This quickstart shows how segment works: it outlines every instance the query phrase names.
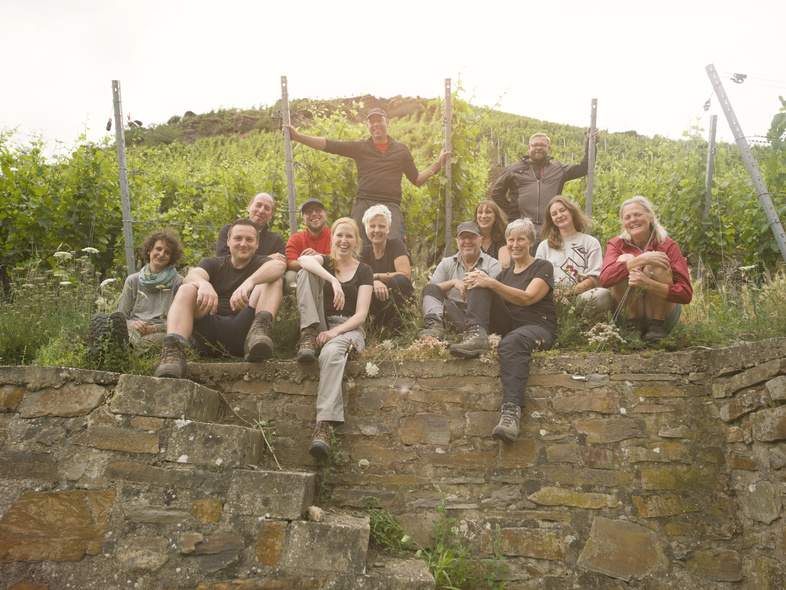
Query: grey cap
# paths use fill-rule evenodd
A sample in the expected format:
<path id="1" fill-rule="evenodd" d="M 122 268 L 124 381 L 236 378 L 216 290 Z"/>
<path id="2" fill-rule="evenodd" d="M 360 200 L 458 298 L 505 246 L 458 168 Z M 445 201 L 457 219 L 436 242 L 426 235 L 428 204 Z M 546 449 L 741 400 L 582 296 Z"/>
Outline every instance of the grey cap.
<path id="1" fill-rule="evenodd" d="M 474 222 L 463 222 L 458 225 L 456 233 L 457 238 L 461 233 L 466 232 L 470 232 L 475 234 L 479 236 L 482 235 L 479 226 Z"/>
<path id="2" fill-rule="evenodd" d="M 308 205 L 315 204 L 320 206 L 324 209 L 326 209 L 323 203 L 319 199 L 313 198 L 309 198 L 301 205 L 300 210 L 302 213 Z"/>
<path id="3" fill-rule="evenodd" d="M 380 115 L 386 118 L 387 120 L 387 116 L 385 111 L 381 108 L 373 108 L 367 113 L 366 120 L 368 120 L 371 116 L 376 115 Z"/>

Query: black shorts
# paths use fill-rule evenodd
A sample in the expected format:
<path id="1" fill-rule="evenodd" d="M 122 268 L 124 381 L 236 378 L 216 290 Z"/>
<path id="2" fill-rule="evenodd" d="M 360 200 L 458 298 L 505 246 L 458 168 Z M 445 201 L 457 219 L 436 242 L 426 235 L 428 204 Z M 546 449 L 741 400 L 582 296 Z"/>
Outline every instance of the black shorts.
<path id="1" fill-rule="evenodd" d="M 243 357 L 245 340 L 256 313 L 254 308 L 247 307 L 234 316 L 207 315 L 202 318 L 194 320 L 194 339 L 196 346 L 200 353 L 210 356 L 219 356 L 227 351 L 234 356 Z"/>

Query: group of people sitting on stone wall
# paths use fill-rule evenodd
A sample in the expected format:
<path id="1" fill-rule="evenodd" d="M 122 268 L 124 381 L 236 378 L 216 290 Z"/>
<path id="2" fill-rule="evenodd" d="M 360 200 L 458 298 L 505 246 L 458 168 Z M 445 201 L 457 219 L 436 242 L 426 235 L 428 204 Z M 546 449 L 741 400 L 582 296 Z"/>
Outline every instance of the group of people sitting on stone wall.
<path id="1" fill-rule="evenodd" d="M 203 259 L 182 279 L 173 268 L 183 253 L 177 236 L 170 229 L 151 233 L 143 243 L 144 269 L 127 278 L 119 312 L 95 315 L 89 328 L 92 351 L 108 338 L 142 347 L 159 340 L 163 350 L 156 377 L 184 378 L 187 374 L 186 348 L 190 345 L 204 355 L 228 352 L 251 363 L 273 356 L 272 326 L 285 294 L 295 290 L 300 326 L 297 360 L 320 363 L 315 431 L 310 446 L 311 455 L 324 460 L 331 453 L 331 427 L 344 423 L 341 381 L 349 354 L 365 348 L 364 324 L 369 317 L 376 326 L 399 330 L 414 299 L 409 256 L 401 238 L 401 176 L 420 187 L 452 154 L 443 150 L 434 165 L 418 173 L 408 147 L 387 136 L 388 118 L 382 109 L 371 109 L 366 118 L 371 137 L 362 141 L 337 142 L 299 133 L 291 126 L 285 126 L 292 139 L 315 149 L 355 158 L 358 172 L 358 195 L 351 217 L 342 217 L 328 227 L 328 211 L 319 199 L 308 199 L 299 208 L 305 229 L 285 240 L 268 229 L 276 205 L 269 193 L 256 194 L 248 204 L 248 216 L 221 227 L 214 257 Z M 566 165 L 551 159 L 549 137 L 536 133 L 529 141 L 529 154 L 505 169 L 487 199 L 476 205 L 473 221 L 459 223 L 456 234 L 457 254 L 442 259 L 422 291 L 423 328 L 418 337 L 445 340 L 451 332 L 461 336 L 449 349 L 453 356 L 472 359 L 490 351 L 489 333 L 502 336 L 498 347 L 503 393 L 499 422 L 491 434 L 496 439 L 513 442 L 518 434 L 532 351 L 550 349 L 556 337 L 555 299 L 581 301 L 580 309 L 602 316 L 616 305 L 622 328 L 652 342 L 666 336 L 677 323 L 681 309 L 692 297 L 686 259 L 660 224 L 650 202 L 640 195 L 624 201 L 619 211 L 623 231 L 608 243 L 604 258 L 599 241 L 586 233 L 591 222 L 572 201 L 560 194 L 566 181 L 587 174 L 587 153 L 580 164 Z"/>

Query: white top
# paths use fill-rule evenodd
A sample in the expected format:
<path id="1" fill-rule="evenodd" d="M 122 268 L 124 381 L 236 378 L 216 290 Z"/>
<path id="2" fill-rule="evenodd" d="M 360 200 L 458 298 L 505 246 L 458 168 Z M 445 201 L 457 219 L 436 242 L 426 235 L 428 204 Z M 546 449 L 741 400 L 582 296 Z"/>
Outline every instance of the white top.
<path id="1" fill-rule="evenodd" d="M 599 287 L 599 276 L 602 268 L 603 258 L 602 249 L 598 240 L 591 236 L 583 233 L 578 233 L 567 238 L 563 238 L 563 245 L 561 250 L 552 249 L 545 240 L 540 243 L 536 252 L 536 258 L 547 260 L 554 265 L 554 284 L 567 288 L 575 285 L 587 278 L 591 278 L 595 287 Z"/>

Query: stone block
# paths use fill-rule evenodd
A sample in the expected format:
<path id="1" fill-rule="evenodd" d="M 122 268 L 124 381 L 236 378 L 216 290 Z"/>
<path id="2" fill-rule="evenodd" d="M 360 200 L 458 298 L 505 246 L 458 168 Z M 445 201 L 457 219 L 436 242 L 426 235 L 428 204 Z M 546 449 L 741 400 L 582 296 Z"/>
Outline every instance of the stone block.
<path id="1" fill-rule="evenodd" d="M 356 462 L 363 460 L 368 461 L 370 466 L 380 467 L 381 466 L 387 467 L 395 463 L 408 462 L 414 460 L 417 456 L 413 451 L 408 448 L 398 448 L 387 446 L 380 444 L 374 444 L 364 441 L 359 441 L 352 444 L 350 454 L 351 458 Z"/>
<path id="2" fill-rule="evenodd" d="M 782 401 L 786 400 L 786 375 L 781 375 L 766 382 L 766 389 L 773 401 Z M 3 396 L 0 393 L 0 398 Z"/>
<path id="3" fill-rule="evenodd" d="M 628 461 L 632 463 L 645 462 L 677 462 L 688 463 L 692 461 L 686 445 L 678 442 L 663 441 L 658 443 L 651 443 L 639 446 L 631 447 L 627 448 Z"/>
<path id="4" fill-rule="evenodd" d="M 474 449 L 463 446 L 453 445 L 445 449 L 438 449 L 434 451 L 426 451 L 424 455 L 426 462 L 431 465 L 458 469 L 475 470 L 484 469 L 493 464 L 497 454 L 496 449 Z"/>
<path id="5" fill-rule="evenodd" d="M 634 396 L 645 398 L 675 398 L 688 397 L 693 398 L 704 397 L 708 395 L 708 390 L 705 386 L 692 384 L 668 384 L 663 383 L 655 385 L 634 386 L 632 392 Z"/>
<path id="6" fill-rule="evenodd" d="M 44 416 L 55 416 L 66 417 L 85 416 L 104 402 L 107 392 L 106 388 L 93 384 L 82 384 L 66 383 L 61 389 L 49 388 L 34 392 L 28 392 L 17 410 L 23 418 L 34 418 Z"/>
<path id="7" fill-rule="evenodd" d="M 773 484 L 768 481 L 759 481 L 754 484 L 751 484 L 741 496 L 741 500 L 745 514 L 753 520 L 767 524 L 772 522 L 780 517 L 782 505 L 779 491 Z"/>
<path id="8" fill-rule="evenodd" d="M 17 479 L 26 479 L 30 478 L 39 479 L 43 479 L 54 478 L 57 473 L 57 466 L 54 457 L 48 454 L 34 453 L 9 453 L 5 454 L 0 454 L 0 478 Z"/>
<path id="9" fill-rule="evenodd" d="M 745 389 L 766 381 L 778 375 L 781 371 L 781 359 L 776 359 L 761 364 L 741 372 L 730 377 L 716 380 L 712 386 L 712 391 L 713 397 L 728 397 L 740 390 Z"/>
<path id="10" fill-rule="evenodd" d="M 432 414 L 423 414 L 415 416 L 402 418 L 400 422 L 400 435 L 402 443 L 406 445 L 426 444 L 435 445 L 447 445 L 450 441 L 450 423 L 448 418 L 442 415 Z"/>
<path id="11" fill-rule="evenodd" d="M 161 569 L 170 559 L 167 553 L 168 541 L 163 537 L 149 537 L 142 536 L 121 539 L 114 552 L 114 561 L 122 570 L 135 573 L 154 573 Z"/>
<path id="12" fill-rule="evenodd" d="M 203 422 L 214 422 L 220 419 L 222 408 L 222 401 L 218 392 L 188 380 L 161 379 L 134 375 L 121 375 L 109 406 L 113 413 L 130 415 L 192 420 Z"/>
<path id="13" fill-rule="evenodd" d="M 700 510 L 699 503 L 689 500 L 677 494 L 661 494 L 663 495 L 633 496 L 632 500 L 638 511 L 640 518 L 654 518 L 675 516 L 681 514 L 696 512 Z"/>
<path id="14" fill-rule="evenodd" d="M 757 556 L 752 559 L 747 568 L 747 575 L 749 587 L 758 590 L 782 590 L 786 585 L 786 570 L 781 562 L 765 556 Z"/>
<path id="15" fill-rule="evenodd" d="M 268 566 L 276 566 L 278 562 L 283 544 L 288 523 L 281 521 L 265 521 L 261 523 L 257 542 L 256 553 L 257 559 L 260 564 Z"/>
<path id="16" fill-rule="evenodd" d="M 134 429 L 148 431 L 159 431 L 165 423 L 165 419 L 139 416 L 133 416 L 129 422 Z"/>
<path id="17" fill-rule="evenodd" d="M 292 521 L 289 525 L 278 562 L 281 567 L 300 572 L 345 572 L 358 574 L 365 570 L 366 558 L 370 528 L 368 518 L 357 518 L 346 516 L 330 516 L 321 522 Z"/>
<path id="18" fill-rule="evenodd" d="M 765 388 L 758 388 L 745 391 L 737 394 L 728 402 L 720 407 L 720 418 L 725 422 L 730 422 L 759 408 L 769 403 L 770 399 L 769 394 Z"/>
<path id="19" fill-rule="evenodd" d="M 254 516 L 292 520 L 302 518 L 306 510 L 314 501 L 316 485 L 316 474 L 300 472 L 232 470 L 227 498 L 233 513 Z"/>
<path id="20" fill-rule="evenodd" d="M 768 442 L 780 440 L 786 440 L 786 405 L 773 408 L 760 410 L 752 414 L 750 418 L 752 427 L 753 438 L 758 441 Z"/>
<path id="21" fill-rule="evenodd" d="M 598 444 L 617 442 L 630 438 L 636 438 L 642 436 L 641 430 L 636 422 L 630 419 L 618 418 L 599 420 L 580 422 L 576 423 L 575 428 L 578 433 L 587 435 L 586 442 L 589 444 Z"/>
<path id="22" fill-rule="evenodd" d="M 26 389 L 22 386 L 9 385 L 0 386 L 0 412 L 8 412 L 13 411 L 22 399 Z"/>
<path id="23" fill-rule="evenodd" d="M 730 457 L 729 466 L 733 469 L 739 469 L 743 470 L 756 471 L 758 468 L 756 462 L 751 458 L 734 455 Z"/>
<path id="24" fill-rule="evenodd" d="M 615 508 L 618 504 L 616 497 L 608 494 L 579 492 L 569 489 L 547 486 L 540 489 L 536 492 L 528 496 L 528 499 L 540 505 L 551 506 L 568 506 L 588 509 Z"/>
<path id="25" fill-rule="evenodd" d="M 589 468 L 604 469 L 617 469 L 620 465 L 620 461 L 619 454 L 612 450 L 586 446 L 581 445 L 578 449 L 582 465 Z"/>
<path id="26" fill-rule="evenodd" d="M 641 487 L 645 490 L 684 490 L 714 492 L 721 491 L 722 487 L 715 472 L 707 469 L 696 467 L 692 468 L 670 467 L 654 469 L 641 469 Z"/>
<path id="27" fill-rule="evenodd" d="M 598 470 L 588 469 L 577 469 L 566 466 L 544 466 L 542 469 L 544 480 L 563 486 L 589 485 L 603 487 L 609 487 L 626 486 L 631 485 L 634 480 L 634 473 L 625 471 Z"/>
<path id="28" fill-rule="evenodd" d="M 276 380 L 273 389 L 276 393 L 316 397 L 318 392 L 318 381 L 308 381 L 298 382 L 286 380 Z"/>
<path id="29" fill-rule="evenodd" d="M 569 397 L 554 399 L 552 403 L 555 412 L 560 413 L 585 412 L 592 412 L 608 414 L 616 414 L 619 410 L 619 399 L 609 396 L 576 396 L 574 397 Z"/>
<path id="30" fill-rule="evenodd" d="M 696 552 L 686 563 L 687 568 L 691 573 L 707 580 L 715 582 L 736 582 L 742 580 L 742 574 L 740 565 L 740 557 L 737 551 L 718 549 L 706 550 Z"/>
<path id="31" fill-rule="evenodd" d="M 412 558 L 410 559 L 392 559 L 376 560 L 365 573 L 358 575 L 355 580 L 353 590 L 433 590 L 435 582 L 433 577 L 429 572 L 425 560 Z"/>
<path id="32" fill-rule="evenodd" d="M 201 582 L 196 586 L 184 587 L 170 587 L 166 590 L 324 590 L 326 586 L 326 578 L 314 577 L 304 577 L 279 575 L 272 577 L 255 577 L 251 579 L 234 579 L 218 582 Z M 348 588 L 347 583 L 340 583 L 336 588 Z"/>
<path id="33" fill-rule="evenodd" d="M 507 468 L 524 468 L 533 467 L 537 461 L 537 443 L 535 439 L 529 438 L 520 438 L 512 443 L 500 443 L 498 450 L 500 466 Z"/>
<path id="34" fill-rule="evenodd" d="M 434 546 L 434 537 L 437 531 L 438 524 L 443 520 L 442 516 L 434 510 L 426 512 L 407 512 L 396 518 L 403 529 L 419 546 L 426 548 Z"/>
<path id="35" fill-rule="evenodd" d="M 190 515 L 199 522 L 203 523 L 214 522 L 220 522 L 221 520 L 223 509 L 222 501 L 219 499 L 204 499 L 192 501 Z"/>
<path id="36" fill-rule="evenodd" d="M 656 534 L 645 527 L 625 521 L 614 520 L 603 517 L 596 517 L 593 522 L 589 538 L 581 552 L 577 563 L 580 567 L 628 582 L 633 579 L 641 579 L 665 567 L 666 560 Z"/>
<path id="37" fill-rule="evenodd" d="M 104 476 L 110 479 L 130 482 L 163 486 L 170 486 L 187 489 L 201 487 L 210 488 L 217 478 L 216 474 L 185 469 L 162 468 L 133 462 L 114 462 L 107 464 L 104 470 Z"/>
<path id="38" fill-rule="evenodd" d="M 73 443 L 99 449 L 133 453 L 144 453 L 157 454 L 160 449 L 158 433 L 139 432 L 133 430 L 109 426 L 93 426 L 73 437 Z"/>
<path id="39" fill-rule="evenodd" d="M 258 464 L 261 458 L 264 442 L 260 431 L 240 426 L 210 424 L 186 421 L 177 423 L 173 429 L 167 444 L 165 460 L 178 463 L 221 466 L 228 468 L 234 468 Z"/>
<path id="40" fill-rule="evenodd" d="M 123 509 L 126 519 L 132 522 L 163 524 L 178 524 L 187 521 L 189 517 L 189 511 L 185 509 L 169 506 L 153 506 L 145 504 L 131 503 L 125 503 Z"/>
<path id="41" fill-rule="evenodd" d="M 377 437 L 391 434 L 391 428 L 384 423 L 384 418 L 380 417 L 371 418 L 367 417 L 348 416 L 346 421 L 341 429 L 341 433 L 347 435 L 358 434 L 369 437 Z"/>
<path id="42" fill-rule="evenodd" d="M 99 553 L 105 540 L 109 515 L 116 493 L 114 489 L 90 491 L 39 492 L 25 492 L 18 501 L 13 504 L 0 521 L 0 562 L 17 561 L 26 562 L 49 561 L 79 561 L 86 555 L 95 555 Z"/>
<path id="43" fill-rule="evenodd" d="M 548 461 L 552 463 L 578 463 L 579 459 L 578 445 L 574 444 L 569 444 L 553 445 L 546 448 L 546 456 Z"/>
<path id="44" fill-rule="evenodd" d="M 786 443 L 780 443 L 769 448 L 769 461 L 772 468 L 778 470 L 786 467 Z"/>
<path id="45" fill-rule="evenodd" d="M 566 556 L 566 540 L 563 534 L 556 530 L 550 529 L 518 527 L 514 528 L 502 528 L 498 531 L 485 530 L 481 536 L 481 550 L 485 553 L 495 553 L 494 543 L 498 544 L 496 549 L 499 553 L 508 557 L 524 557 L 554 561 L 564 560 Z"/>
<path id="46" fill-rule="evenodd" d="M 216 572 L 238 561 L 240 552 L 244 549 L 245 543 L 241 536 L 219 530 L 206 535 L 189 531 L 180 535 L 180 552 L 193 558 L 201 569 L 208 572 Z"/>
<path id="47" fill-rule="evenodd" d="M 476 412 L 467 412 L 466 419 L 465 435 L 468 436 L 488 437 L 496 426 L 501 414 L 497 411 L 478 411 Z"/>

